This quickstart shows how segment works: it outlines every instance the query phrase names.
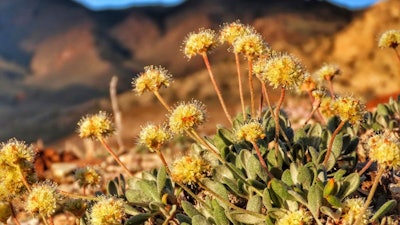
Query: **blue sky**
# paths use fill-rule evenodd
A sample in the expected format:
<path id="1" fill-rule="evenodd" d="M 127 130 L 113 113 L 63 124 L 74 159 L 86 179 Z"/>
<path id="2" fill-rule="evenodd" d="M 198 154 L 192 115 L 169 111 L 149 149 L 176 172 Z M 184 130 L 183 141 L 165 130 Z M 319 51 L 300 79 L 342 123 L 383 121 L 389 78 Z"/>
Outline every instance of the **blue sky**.
<path id="1" fill-rule="evenodd" d="M 73 0 L 79 2 L 89 8 L 94 10 L 111 9 L 119 9 L 131 6 L 138 5 L 152 5 L 156 4 L 167 5 L 175 5 L 180 3 L 184 0 Z M 345 7 L 352 9 L 358 9 L 367 7 L 372 4 L 379 0 L 328 0 L 331 2 L 339 5 Z"/>

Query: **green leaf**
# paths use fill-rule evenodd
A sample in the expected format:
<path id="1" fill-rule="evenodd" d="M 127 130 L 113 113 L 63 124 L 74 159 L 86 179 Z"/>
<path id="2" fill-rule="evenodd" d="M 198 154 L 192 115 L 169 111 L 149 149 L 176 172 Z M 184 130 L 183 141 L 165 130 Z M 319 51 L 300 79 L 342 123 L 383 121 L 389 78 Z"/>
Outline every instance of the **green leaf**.
<path id="1" fill-rule="evenodd" d="M 250 211 L 257 212 L 261 212 L 262 205 L 262 201 L 261 197 L 257 195 L 254 195 L 250 197 L 247 204 L 246 209 Z"/>
<path id="2" fill-rule="evenodd" d="M 118 190 L 118 186 L 117 182 L 113 181 L 115 180 L 111 180 L 108 182 L 107 189 L 107 193 L 110 195 L 117 196 L 119 195 Z"/>
<path id="3" fill-rule="evenodd" d="M 158 201 L 162 201 L 161 200 L 160 194 L 157 191 L 157 185 L 155 181 L 144 180 L 140 180 L 137 182 L 138 188 L 138 189 L 142 191 L 145 195 L 150 197 L 154 200 Z"/>
<path id="4" fill-rule="evenodd" d="M 308 202 L 308 207 L 310 211 L 314 216 L 316 218 L 320 217 L 319 216 L 319 211 L 322 204 L 323 197 L 322 199 L 323 190 L 317 185 L 319 184 L 314 183 L 310 188 L 310 189 L 308 192 L 307 198 Z"/>
<path id="5" fill-rule="evenodd" d="M 294 185 L 291 174 L 289 169 L 286 169 L 283 173 L 281 179 L 286 185 L 290 186 Z"/>
<path id="6" fill-rule="evenodd" d="M 152 214 L 148 213 L 144 213 L 140 214 L 130 217 L 130 219 L 124 224 L 129 225 L 139 225 L 144 224 L 144 222 L 148 220 L 151 216 L 152 218 Z"/>
<path id="7" fill-rule="evenodd" d="M 182 224 L 191 224 L 191 220 L 192 222 L 191 218 L 186 215 L 182 213 L 177 213 L 175 217 L 176 217 L 177 220 L 178 218 L 179 223 Z"/>
<path id="8" fill-rule="evenodd" d="M 234 210 L 236 211 L 231 211 L 230 214 L 231 217 L 239 222 L 247 224 L 256 224 L 264 222 L 266 218 L 264 218 L 256 217 L 256 216 L 241 212 L 242 211 L 238 211 Z"/>
<path id="9" fill-rule="evenodd" d="M 192 217 L 192 225 L 213 225 L 211 224 L 207 221 L 206 217 L 205 217 L 201 215 L 196 215 Z"/>
<path id="10" fill-rule="evenodd" d="M 253 179 L 257 179 L 257 177 L 258 171 L 259 171 L 263 170 L 261 166 L 261 164 L 258 158 L 255 158 L 257 157 L 253 155 L 253 156 L 248 158 L 248 160 L 246 164 L 246 170 L 248 177 L 248 178 Z"/>
<path id="11" fill-rule="evenodd" d="M 308 204 L 307 200 L 300 194 L 295 191 L 291 190 L 288 190 L 288 193 L 293 197 L 294 197 L 295 200 L 302 204 L 307 206 Z"/>
<path id="12" fill-rule="evenodd" d="M 280 180 L 276 179 L 272 179 L 271 184 L 270 182 L 271 187 L 274 192 L 275 193 L 284 201 L 288 199 L 291 199 L 291 195 L 288 192 L 289 187 L 284 183 Z"/>
<path id="13" fill-rule="evenodd" d="M 221 197 L 228 201 L 229 201 L 228 194 L 228 192 L 225 187 L 222 183 L 218 182 L 208 179 L 207 180 L 206 178 L 201 180 L 202 183 L 213 191 Z M 226 206 L 226 205 L 227 204 L 220 200 L 217 200 L 221 205 Z"/>
<path id="14" fill-rule="evenodd" d="M 298 173 L 297 180 L 302 184 L 305 189 L 308 189 L 313 181 L 314 178 L 313 177 L 314 174 L 313 173 L 307 166 L 300 166 L 298 169 Z"/>
<path id="15" fill-rule="evenodd" d="M 328 195 L 328 196 L 324 198 L 333 206 L 337 208 L 341 208 L 342 206 L 342 204 L 339 198 L 333 195 Z"/>
<path id="16" fill-rule="evenodd" d="M 146 195 L 143 195 L 143 192 L 139 190 L 128 189 L 125 194 L 125 196 L 128 202 L 133 203 L 146 203 L 146 204 L 153 200 L 152 198 Z"/>
<path id="17" fill-rule="evenodd" d="M 215 221 L 217 225 L 228 225 L 229 223 L 229 221 L 225 214 L 225 209 L 221 206 L 220 205 L 217 201 L 213 200 L 212 203 L 213 210 L 213 214 Z"/>
<path id="18" fill-rule="evenodd" d="M 340 187 L 339 193 L 338 193 L 337 197 L 341 200 L 342 200 L 357 190 L 360 184 L 360 177 L 357 172 L 355 172 L 348 175 L 348 176 L 343 179 L 342 184 Z"/>
<path id="19" fill-rule="evenodd" d="M 342 214 L 338 213 L 332 212 L 334 211 L 330 208 L 325 206 L 321 206 L 320 209 L 321 213 L 322 213 L 328 216 L 337 221 L 340 219 L 340 215 Z"/>
<path id="20" fill-rule="evenodd" d="M 161 194 L 166 184 L 167 176 L 166 170 L 165 166 L 163 166 L 158 170 L 157 177 L 157 190 L 159 195 Z"/>
<path id="21" fill-rule="evenodd" d="M 191 218 L 192 218 L 197 215 L 201 215 L 201 214 L 190 202 L 186 201 L 182 201 L 181 204 L 183 209 L 187 215 Z"/>
<path id="22" fill-rule="evenodd" d="M 389 200 L 389 201 L 382 205 L 376 212 L 371 219 L 371 222 L 373 222 L 377 219 L 383 216 L 387 213 L 391 211 L 397 204 L 397 201 L 395 200 Z"/>
<path id="23" fill-rule="evenodd" d="M 264 188 L 262 201 L 264 206 L 269 210 L 273 208 L 272 203 L 272 202 L 268 189 L 266 188 L 265 190 Z"/>

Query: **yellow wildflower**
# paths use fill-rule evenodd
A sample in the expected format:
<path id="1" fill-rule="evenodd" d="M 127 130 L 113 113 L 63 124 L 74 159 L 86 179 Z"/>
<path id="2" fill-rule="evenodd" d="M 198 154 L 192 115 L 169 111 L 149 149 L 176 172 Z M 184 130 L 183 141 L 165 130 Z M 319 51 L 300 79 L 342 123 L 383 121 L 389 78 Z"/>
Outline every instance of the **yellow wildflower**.
<path id="1" fill-rule="evenodd" d="M 186 156 L 177 160 L 173 163 L 171 171 L 171 175 L 173 180 L 180 183 L 192 185 L 193 184 L 199 180 L 205 177 L 210 173 L 211 167 L 206 161 L 200 158 L 193 156 Z"/>
<path id="2" fill-rule="evenodd" d="M 138 77 L 133 79 L 132 83 L 133 89 L 136 93 L 140 95 L 142 94 L 146 91 L 152 91 L 150 92 L 158 91 L 162 86 L 167 87 L 170 85 L 172 79 L 172 75 L 164 68 L 160 66 L 157 67 L 153 66 L 147 66 L 144 68 L 144 72 L 140 73 Z"/>
<path id="3" fill-rule="evenodd" d="M 139 134 L 139 144 L 146 146 L 151 152 L 160 150 L 161 146 L 165 143 L 170 140 L 170 134 L 166 128 L 162 126 L 157 126 L 153 124 L 148 124 L 148 125 L 142 128 Z"/>
<path id="4" fill-rule="evenodd" d="M 106 112 L 100 111 L 99 113 L 91 115 L 88 115 L 82 118 L 78 123 L 79 129 L 78 128 L 79 136 L 82 138 L 97 138 L 104 137 L 108 136 L 112 134 L 114 130 L 112 122 L 109 116 Z"/>
<path id="5" fill-rule="evenodd" d="M 400 30 L 390 30 L 386 31 L 381 35 L 379 40 L 378 42 L 378 46 L 381 48 L 393 48 L 393 49 L 397 48 L 400 44 Z"/>
<path id="6" fill-rule="evenodd" d="M 194 100 L 188 103 L 183 102 L 179 104 L 172 111 L 169 117 L 169 127 L 172 132 L 176 134 L 179 134 L 189 130 L 194 129 L 201 125 L 206 121 L 205 106 L 199 101 Z"/>
<path id="7" fill-rule="evenodd" d="M 185 40 L 184 43 L 183 51 L 186 57 L 190 59 L 192 57 L 198 54 L 202 54 L 205 53 L 213 48 L 217 45 L 218 41 L 215 31 L 214 31 L 210 29 L 206 29 L 202 28 L 196 33 L 190 33 Z"/>

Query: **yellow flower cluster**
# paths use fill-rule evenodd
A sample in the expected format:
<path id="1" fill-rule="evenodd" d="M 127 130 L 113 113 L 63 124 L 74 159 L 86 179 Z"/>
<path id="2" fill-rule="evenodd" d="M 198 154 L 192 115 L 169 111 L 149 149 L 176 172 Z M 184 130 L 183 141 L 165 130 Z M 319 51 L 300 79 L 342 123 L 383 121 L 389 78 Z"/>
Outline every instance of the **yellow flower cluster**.
<path id="1" fill-rule="evenodd" d="M 396 48 L 400 45 L 400 30 L 388 30 L 381 35 L 379 40 L 378 42 L 378 46 L 381 48 L 391 48 L 395 49 Z"/>
<path id="2" fill-rule="evenodd" d="M 251 121 L 247 123 L 238 128 L 235 133 L 238 140 L 244 140 L 254 143 L 252 142 L 256 142 L 259 139 L 261 139 L 265 137 L 265 134 L 262 126 L 259 122 L 255 121 Z"/>
<path id="3" fill-rule="evenodd" d="M 260 34 L 253 32 L 251 33 L 237 37 L 235 41 L 233 43 L 233 51 L 236 53 L 241 53 L 247 57 L 250 58 L 258 57 L 268 53 L 269 49 L 269 48 L 265 42 Z"/>
<path id="4" fill-rule="evenodd" d="M 48 216 L 52 215 L 54 213 L 57 206 L 57 201 L 60 200 L 60 196 L 56 191 L 56 184 L 49 182 L 44 182 L 42 183 L 38 183 L 32 186 L 32 189 L 28 195 L 26 207 L 27 211 L 35 215 L 39 215 Z"/>
<path id="5" fill-rule="evenodd" d="M 254 33 L 254 29 L 252 27 L 244 25 L 238 21 L 230 23 L 227 23 L 223 25 L 220 31 L 219 39 L 221 43 L 226 42 L 230 44 L 233 44 L 235 40 L 239 37 L 241 37 L 247 35 L 251 33 Z"/>
<path id="6" fill-rule="evenodd" d="M 306 77 L 303 65 L 294 57 L 290 55 L 286 54 L 277 54 L 268 59 L 262 57 L 255 61 L 253 65 L 255 75 L 256 75 L 264 82 L 268 82 L 275 88 L 279 87 L 283 87 L 287 89 L 295 88 L 302 84 Z"/>
<path id="7" fill-rule="evenodd" d="M 389 135 L 377 134 L 373 136 L 368 140 L 369 152 L 369 156 L 371 160 L 376 161 L 378 165 L 383 166 L 387 168 L 400 168 L 400 150 L 399 141 Z"/>
<path id="8" fill-rule="evenodd" d="M 276 225 L 303 225 L 312 224 L 312 218 L 311 214 L 303 209 L 300 209 L 300 210 L 289 212 L 286 214 L 276 222 Z"/>
<path id="9" fill-rule="evenodd" d="M 93 206 L 91 209 L 90 216 L 91 224 L 94 225 L 120 225 L 123 217 L 125 215 L 124 210 L 124 202 L 122 199 L 118 199 L 113 197 L 101 197 Z"/>
<path id="10" fill-rule="evenodd" d="M 365 105 L 360 102 L 360 100 L 354 98 L 349 96 L 345 97 L 339 97 L 334 100 L 331 104 L 332 109 L 335 115 L 338 115 L 342 121 L 347 121 L 351 124 L 353 125 L 358 123 L 362 121 L 365 113 Z"/>
<path id="11" fill-rule="evenodd" d="M 172 75 L 164 68 L 160 66 L 157 67 L 153 66 L 147 66 L 144 68 L 144 72 L 140 73 L 138 77 L 133 79 L 132 84 L 133 89 L 136 93 L 140 95 L 144 93 L 146 91 L 154 92 L 159 90 L 162 86 L 167 87 L 170 85 L 172 79 Z"/>
<path id="12" fill-rule="evenodd" d="M 338 66 L 336 65 L 329 64 L 325 64 L 319 69 L 315 72 L 315 76 L 319 78 L 321 80 L 327 80 L 327 81 L 331 80 L 336 76 L 341 74 L 341 72 Z"/>
<path id="13" fill-rule="evenodd" d="M 218 43 L 217 35 L 216 35 L 215 31 L 214 31 L 210 29 L 201 29 L 196 33 L 190 33 L 185 40 L 184 43 L 183 51 L 187 58 L 191 59 L 190 58 L 198 54 L 202 54 L 205 53 L 215 47 Z"/>
<path id="14" fill-rule="evenodd" d="M 371 217 L 372 213 L 370 209 L 368 209 L 361 215 L 363 207 L 364 207 L 365 203 L 363 199 L 361 198 L 349 198 L 344 201 L 343 206 L 343 212 L 341 217 L 341 221 L 343 225 L 363 225 L 368 224 L 369 218 Z M 355 224 L 355 223 L 358 218 L 359 217 L 363 217 L 363 218 L 359 224 Z"/>
<path id="15" fill-rule="evenodd" d="M 139 134 L 139 144 L 146 146 L 151 152 L 160 150 L 161 146 L 165 143 L 170 140 L 171 136 L 167 129 L 165 127 L 161 126 L 157 126 L 153 124 L 148 124 L 148 125 L 142 128 Z"/>
<path id="16" fill-rule="evenodd" d="M 7 224 L 8 217 L 9 218 L 12 214 L 12 210 L 11 212 L 10 204 L 7 202 L 0 201 L 0 223 Z"/>
<path id="17" fill-rule="evenodd" d="M 91 167 L 83 167 L 85 168 L 80 168 L 75 171 L 74 177 L 75 179 L 81 187 L 92 186 L 99 185 L 101 180 L 101 176 L 99 172 L 93 168 Z"/>
<path id="18" fill-rule="evenodd" d="M 82 138 L 97 138 L 104 137 L 108 136 L 112 134 L 114 130 L 113 124 L 109 116 L 106 112 L 101 111 L 96 114 L 90 115 L 88 115 L 81 119 L 78 124 L 79 128 L 78 127 L 79 136 Z"/>
<path id="19" fill-rule="evenodd" d="M 209 163 L 202 159 L 194 156 L 185 156 L 179 159 L 178 159 L 174 162 L 172 166 L 171 173 L 172 179 L 176 182 L 190 185 L 195 183 L 197 181 L 205 177 L 210 173 L 211 167 Z"/>
<path id="20" fill-rule="evenodd" d="M 199 101 L 195 100 L 187 103 L 183 102 L 179 104 L 174 108 L 169 116 L 169 127 L 172 133 L 179 134 L 189 130 L 194 129 L 203 124 L 206 120 L 205 106 Z"/>
<path id="21" fill-rule="evenodd" d="M 27 146 L 24 142 L 18 141 L 15 139 L 11 139 L 7 142 L 1 144 L 0 151 L 0 169 L 3 173 L 0 173 L 0 201 L 7 201 L 12 199 L 16 196 L 23 193 L 26 189 L 23 179 L 27 179 L 27 182 L 32 183 L 36 181 L 36 178 L 33 167 L 33 163 L 35 156 L 35 152 L 31 146 Z"/>

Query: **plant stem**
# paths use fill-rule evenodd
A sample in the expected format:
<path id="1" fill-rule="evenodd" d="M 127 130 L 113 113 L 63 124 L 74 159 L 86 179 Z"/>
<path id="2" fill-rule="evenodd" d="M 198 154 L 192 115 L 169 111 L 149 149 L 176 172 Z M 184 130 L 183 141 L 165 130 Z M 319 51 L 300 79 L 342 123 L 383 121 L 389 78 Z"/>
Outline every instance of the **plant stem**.
<path id="1" fill-rule="evenodd" d="M 226 107 L 224 100 L 216 82 L 213 74 L 211 68 L 206 51 L 205 53 L 202 53 L 203 60 L 205 64 L 207 69 L 212 83 L 216 92 L 221 105 L 226 116 L 230 124 L 232 124 L 232 118 L 229 113 Z"/>
<path id="2" fill-rule="evenodd" d="M 370 159 L 367 163 L 358 173 L 359 177 L 360 176 L 372 165 L 373 161 Z"/>
<path id="3" fill-rule="evenodd" d="M 235 58 L 237 73 L 238 80 L 239 90 L 240 97 L 242 110 L 243 116 L 244 121 L 245 121 L 247 117 L 246 116 L 245 105 L 244 101 L 243 90 L 241 76 L 240 66 L 239 55 L 238 53 L 235 53 Z"/>
<path id="4" fill-rule="evenodd" d="M 40 215 L 45 225 L 49 225 L 48 221 L 47 221 L 45 216 L 41 214 Z"/>
<path id="5" fill-rule="evenodd" d="M 254 92 L 253 81 L 252 81 L 253 76 L 252 72 L 253 68 L 252 61 L 253 63 L 253 58 L 249 56 L 248 59 L 248 79 L 250 92 L 251 104 L 251 115 L 252 119 L 255 113 L 255 107 Z"/>
<path id="6" fill-rule="evenodd" d="M 154 94 L 160 102 L 168 111 L 169 112 L 171 112 L 171 108 L 170 107 L 166 102 L 162 96 L 161 96 L 157 90 L 156 90 L 153 92 Z"/>
<path id="7" fill-rule="evenodd" d="M 12 219 L 16 225 L 21 225 L 17 218 L 17 216 L 14 208 L 10 200 L 9 204 L 11 211 L 11 215 Z"/>
<path id="8" fill-rule="evenodd" d="M 332 79 L 329 79 L 328 81 L 329 91 L 332 99 L 336 99 L 334 98 L 336 97 L 334 92 Z"/>
<path id="9" fill-rule="evenodd" d="M 364 214 L 367 209 L 372 201 L 373 197 L 375 193 L 380 180 L 382 176 L 384 171 L 385 171 L 385 167 L 381 165 L 378 171 L 373 184 L 369 193 L 366 201 L 364 205 L 364 206 L 359 213 L 359 215 L 354 225 L 360 224 Z"/>
<path id="10" fill-rule="evenodd" d="M 285 95 L 286 91 L 284 87 L 281 87 L 281 93 L 280 98 L 275 109 L 274 117 L 275 119 L 275 150 L 276 158 L 279 150 L 279 145 L 280 127 L 279 119 L 280 113 L 280 108 L 282 104 L 285 97 Z"/>
<path id="11" fill-rule="evenodd" d="M 332 135 L 328 145 L 327 154 L 326 152 L 325 158 L 323 162 L 323 164 L 326 168 L 326 165 L 329 159 L 331 153 L 334 140 L 337 135 L 343 127 L 345 125 L 346 121 L 344 119 L 335 130 Z"/>
<path id="12" fill-rule="evenodd" d="M 397 49 L 398 48 L 393 48 L 393 50 L 394 50 L 398 60 L 399 60 L 399 64 L 400 62 L 400 54 Z"/>
<path id="13" fill-rule="evenodd" d="M 312 104 L 312 108 L 313 106 L 312 110 L 308 116 L 305 122 L 304 121 L 304 125 L 306 125 L 312 117 L 317 110 L 319 109 L 321 102 L 321 100 L 319 99 L 314 99 L 313 103 Z"/>
<path id="14" fill-rule="evenodd" d="M 207 149 L 209 149 L 216 157 L 220 162 L 224 163 L 225 161 L 216 150 L 213 149 L 212 146 L 209 145 L 206 141 L 201 138 L 195 130 L 191 130 L 191 134 L 195 137 L 195 140 L 199 142 L 201 144 L 205 145 Z"/>
<path id="15" fill-rule="evenodd" d="M 18 165 L 17 168 L 20 174 L 21 178 L 22 181 L 25 187 L 27 188 L 28 192 L 31 192 L 31 188 L 22 170 L 20 165 Z"/>
<path id="16" fill-rule="evenodd" d="M 166 161 L 164 156 L 162 152 L 160 152 L 162 151 L 158 149 L 156 152 L 159 157 L 161 160 L 166 169 L 166 171 L 171 177 L 171 172 Z"/>
<path id="17" fill-rule="evenodd" d="M 133 175 L 125 165 L 122 161 L 121 162 L 119 158 L 116 154 L 105 141 L 104 138 L 99 136 L 100 137 L 97 137 L 98 139 L 101 143 L 112 156 L 117 162 L 124 170 L 129 176 L 133 176 Z"/>
<path id="18" fill-rule="evenodd" d="M 261 164 L 264 169 L 269 177 L 271 178 L 269 179 L 273 179 L 274 177 L 274 175 L 270 173 L 270 172 L 263 157 L 262 156 L 259 148 L 255 142 L 253 141 L 251 142 L 255 150 Z"/>
<path id="19" fill-rule="evenodd" d="M 260 81 L 262 88 L 262 92 L 266 100 L 267 100 L 267 104 L 272 116 L 274 117 L 274 115 L 272 107 L 269 96 L 268 91 L 268 90 L 265 83 L 260 80 Z"/>
<path id="20" fill-rule="evenodd" d="M 70 193 L 62 190 L 56 190 L 62 195 L 67 196 L 74 199 L 83 199 L 91 201 L 97 201 L 98 199 L 97 197 L 93 197 L 84 195 L 79 195 L 74 193 Z"/>

